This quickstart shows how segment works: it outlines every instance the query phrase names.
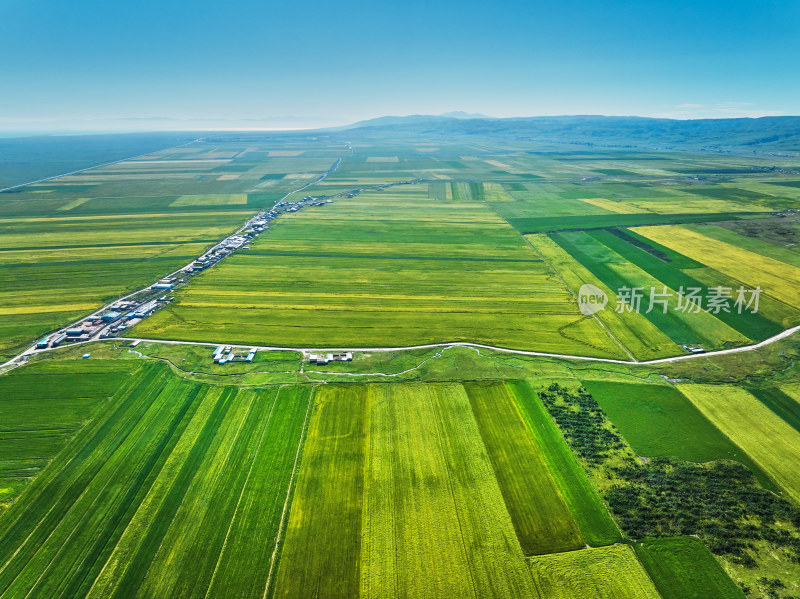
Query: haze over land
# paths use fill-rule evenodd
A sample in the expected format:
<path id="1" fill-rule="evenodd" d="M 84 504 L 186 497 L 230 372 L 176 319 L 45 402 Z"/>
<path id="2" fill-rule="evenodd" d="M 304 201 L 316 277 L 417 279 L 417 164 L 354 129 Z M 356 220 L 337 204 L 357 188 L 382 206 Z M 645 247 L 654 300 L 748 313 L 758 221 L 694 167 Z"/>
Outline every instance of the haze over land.
<path id="1" fill-rule="evenodd" d="M 0 547 L 0 599 L 454 599 L 798 599 L 800 592 L 800 113 L 800 3 L 794 0 L 591 0 L 346 2 L 11 0 L 0 3 Z"/>
<path id="2" fill-rule="evenodd" d="M 474 597 L 674 599 L 707 598 L 789 599 L 799 591 L 800 342 L 800 258 L 797 208 L 800 194 L 795 118 L 686 121 L 577 117 L 510 120 L 410 116 L 321 131 L 168 133 L 5 139 L 5 180 L 68 167 L 76 172 L 0 192 L 0 353 L 7 361 L 0 376 L 0 597 L 297 597 L 319 588 L 329 597 Z M 586 283 L 608 298 L 606 309 L 586 315 L 578 301 Z M 760 290 L 758 310 L 735 303 L 738 289 Z M 664 311 L 647 304 L 664 297 Z"/>

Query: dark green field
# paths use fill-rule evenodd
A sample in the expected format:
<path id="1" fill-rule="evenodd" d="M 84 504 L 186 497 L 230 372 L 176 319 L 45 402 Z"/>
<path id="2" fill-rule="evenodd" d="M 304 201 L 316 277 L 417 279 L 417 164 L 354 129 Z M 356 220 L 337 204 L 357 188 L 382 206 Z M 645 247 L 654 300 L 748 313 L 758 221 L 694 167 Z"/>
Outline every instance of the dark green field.
<path id="1" fill-rule="evenodd" d="M 649 359 L 751 345 L 800 322 L 800 224 L 796 158 L 773 155 L 586 147 L 500 135 L 392 135 L 357 129 L 323 132 L 219 132 L 149 154 L 0 193 L 0 355 L 12 357 L 46 334 L 188 263 L 279 200 L 317 202 L 272 218 L 266 231 L 174 292 L 174 302 L 124 333 L 143 340 L 119 338 L 32 354 L 0 373 L 0 598 L 231 597 L 623 599 L 794 599 L 800 595 L 800 510 L 791 459 L 800 445 L 800 343 L 791 336 L 749 352 L 698 355 L 674 363 Z M 678 309 L 680 289 L 762 287 L 758 314 Z M 214 364 L 207 344 L 270 346 L 249 362 Z M 609 295 L 604 311 L 582 314 L 578 298 L 587 283 Z M 353 361 L 311 362 L 319 348 L 352 349 Z M 640 314 L 626 310 L 620 288 L 642 289 Z M 666 310 L 646 310 L 650 289 L 672 293 Z M 108 157 L 132 157 L 132 137 Z M 75 151 L 70 161 L 83 165 L 93 154 Z M 48 169 L 67 164 L 54 154 Z"/>
<path id="2" fill-rule="evenodd" d="M 34 479 L 88 422 L 108 408 L 111 398 L 127 376 L 136 369 L 136 365 L 123 361 L 93 362 L 80 363 L 79 368 L 57 362 L 43 363 L 0 377 L 0 455 L 0 512 L 11 503 L 30 481 Z"/>
<path id="3" fill-rule="evenodd" d="M 758 213 L 676 214 L 658 214 L 647 213 L 643 214 L 606 214 L 581 216 L 527 218 L 511 218 L 508 222 L 522 233 L 531 233 L 561 231 L 601 229 L 618 226 L 627 227 L 632 226 L 710 222 L 741 219 L 745 217 L 758 215 Z"/>
<path id="4" fill-rule="evenodd" d="M 663 599 L 740 599 L 745 597 L 740 588 L 734 584 L 702 542 L 692 537 L 648 539 L 635 543 L 634 548 L 638 557 L 655 583 Z"/>
<path id="5" fill-rule="evenodd" d="M 97 596 L 106 597 L 199 595 L 226 596 L 260 596 L 264 591 L 311 390 L 288 387 L 254 390 L 209 386 L 173 377 L 164 365 L 124 363 L 109 364 L 104 373 L 115 378 L 117 392 L 110 378 L 103 382 L 81 372 L 84 362 L 65 362 L 61 367 L 72 376 L 77 395 L 92 396 L 103 383 L 108 393 L 106 404 L 25 490 L 0 519 L 0 595 L 11 597 L 28 594 L 51 597 Z M 46 409 L 48 392 L 43 389 L 27 400 L 40 410 Z M 74 418 L 71 412 L 58 421 L 68 425 Z M 92 367 L 104 372 L 102 361 Z M 232 534 L 237 543 L 225 543 Z"/>
<path id="6" fill-rule="evenodd" d="M 687 399 L 676 388 L 667 386 L 584 380 L 584 385 L 635 451 L 640 455 L 650 457 L 668 457 L 700 463 L 726 459 L 739 461 L 760 475 L 760 470 L 747 455 L 726 437 Z"/>
<path id="7" fill-rule="evenodd" d="M 800 431 L 800 403 L 792 397 L 788 395 L 780 389 L 775 387 L 761 388 L 752 387 L 747 390 L 757 398 L 796 430 Z"/>
<path id="8" fill-rule="evenodd" d="M 545 459 L 566 500 L 577 520 L 586 543 L 592 546 L 599 546 L 619 542 L 622 538 L 618 528 L 610 516 L 606 507 L 589 481 L 584 471 L 569 449 L 557 427 L 549 416 L 530 384 L 525 381 L 514 381 L 507 384 L 516 399 L 517 405 L 528 425 L 530 433 L 542 449 Z"/>

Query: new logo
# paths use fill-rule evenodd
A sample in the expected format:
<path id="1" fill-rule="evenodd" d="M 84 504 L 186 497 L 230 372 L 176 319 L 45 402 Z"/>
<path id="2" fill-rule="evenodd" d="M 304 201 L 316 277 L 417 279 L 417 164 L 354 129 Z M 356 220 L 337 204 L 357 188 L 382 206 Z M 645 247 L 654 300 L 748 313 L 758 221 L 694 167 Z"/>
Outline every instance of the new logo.
<path id="1" fill-rule="evenodd" d="M 583 284 L 579 290 L 578 299 L 580 312 L 585 315 L 592 315 L 604 309 L 608 301 L 608 298 L 605 292 L 599 288 L 591 284 Z"/>

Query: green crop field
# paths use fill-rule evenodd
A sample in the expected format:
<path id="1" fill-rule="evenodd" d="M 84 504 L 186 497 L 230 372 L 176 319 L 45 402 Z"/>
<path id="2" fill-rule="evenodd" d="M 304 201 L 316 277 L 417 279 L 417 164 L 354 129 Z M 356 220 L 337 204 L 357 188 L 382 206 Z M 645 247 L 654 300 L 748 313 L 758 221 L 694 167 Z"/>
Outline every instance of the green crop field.
<path id="1" fill-rule="evenodd" d="M 554 352 L 571 351 L 583 354 L 625 356 L 596 320 L 582 317 L 569 293 L 522 237 L 483 204 L 465 202 L 431 203 L 424 186 L 407 186 L 401 191 L 370 193 L 280 219 L 269 234 L 256 241 L 248 252 L 230 258 L 225 264 L 200 275 L 192 285 L 177 294 L 175 303 L 136 328 L 134 334 L 153 337 L 198 340 L 224 340 L 282 346 L 352 346 L 411 345 L 434 342 L 472 341 L 512 347 L 529 347 L 533 337 L 539 350 Z"/>
<path id="2" fill-rule="evenodd" d="M 731 244 L 676 226 L 652 227 L 636 229 L 640 234 L 686 255 L 741 281 L 750 288 L 761 287 L 765 295 L 772 297 L 796 309 L 800 304 L 800 292 L 797 287 L 800 282 L 800 268 Z"/>
<path id="3" fill-rule="evenodd" d="M 544 459 L 542 448 L 538 447 L 526 427 L 507 387 L 501 383 L 490 384 L 468 383 L 465 387 L 479 428 L 507 507 L 510 514 L 523 550 L 527 554 L 538 554 L 577 549 L 583 546 L 579 529 Z"/>
<path id="4" fill-rule="evenodd" d="M 569 448 L 554 422 L 547 413 L 543 404 L 527 381 L 511 381 L 505 384 L 513 396 L 531 435 L 542 454 L 566 501 L 578 523 L 585 543 L 591 546 L 607 545 L 622 541 L 620 532 L 584 471 Z"/>
<path id="5" fill-rule="evenodd" d="M 704 283 L 699 282 L 686 272 L 686 259 L 676 258 L 676 251 L 665 257 L 658 255 L 659 249 L 643 247 L 625 232 L 598 230 L 588 233 L 595 239 L 624 258 L 653 276 L 670 289 L 714 287 L 729 283 L 723 277 Z M 740 314 L 735 310 L 730 312 L 721 311 L 715 316 L 720 320 L 746 337 L 755 340 L 760 340 L 778 333 L 783 329 L 779 324 L 768 320 L 761 314 L 744 311 Z M 742 284 L 730 286 L 738 288 Z"/>
<path id="6" fill-rule="evenodd" d="M 752 458 L 754 462 L 784 490 L 788 496 L 800 502 L 800 470 L 794 466 L 800 462 L 800 433 L 769 408 L 742 388 L 731 386 L 717 386 L 693 384 L 679 384 L 678 389 L 694 403 L 707 418 Z"/>
<path id="7" fill-rule="evenodd" d="M 750 387 L 747 390 L 791 426 L 800 432 L 800 402 L 782 389 L 777 387 L 770 387 L 764 388 Z"/>
<path id="8" fill-rule="evenodd" d="M 389 135 L 379 131 L 210 132 L 201 139 L 123 139 L 109 156 L 122 161 L 0 191 L 0 364 L 41 337 L 189 263 L 280 200 L 304 203 L 270 220 L 265 231 L 173 291 L 171 303 L 116 338 L 30 353 L 0 367 L 0 597 L 120 599 L 130 597 L 342 598 L 723 599 L 792 599 L 800 593 L 800 377 L 800 344 L 794 335 L 736 353 L 709 352 L 758 343 L 800 322 L 800 227 L 797 158 L 711 150 L 698 153 L 593 147 L 516 136 L 408 134 L 400 125 Z M 762 287 L 758 314 L 678 310 L 677 294 L 682 288 Z M 76 155 L 6 174 L 0 142 L 0 180 L 15 181 L 28 172 L 57 173 L 58 165 L 89 166 L 101 154 L 70 139 Z M 214 345 L 265 346 L 250 362 L 211 363 Z M 578 300 L 588 283 L 607 295 L 605 310 L 582 314 Z M 618 310 L 624 286 L 645 291 L 640 311 Z M 322 349 L 352 348 L 352 361 L 311 360 Z M 672 293 L 666 310 L 647 310 L 650 287 Z M 152 153 L 125 159 L 137 147 Z"/>
<path id="9" fill-rule="evenodd" d="M 703 463 L 714 460 L 729 459 L 739 461 L 758 473 L 758 468 L 746 454 L 723 434 L 678 390 L 670 386 L 583 380 L 584 385 L 637 453 L 647 457 L 661 456 Z"/>
<path id="10" fill-rule="evenodd" d="M 285 597 L 304 596 L 310 587 L 329 597 L 378 597 L 400 595 L 419 597 L 456 596 L 535 596 L 519 544 L 475 422 L 466 393 L 460 385 L 380 385 L 372 386 L 326 386 L 318 391 L 277 577 L 275 596 Z M 308 554 L 309 543 L 332 549 Z M 469 549 L 477 545 L 484 547 L 479 553 Z"/>
<path id="11" fill-rule="evenodd" d="M 701 225 L 688 225 L 683 228 L 734 246 L 792 265 L 800 268 L 800 252 L 782 247 L 762 240 L 756 237 L 745 236 L 725 227 L 708 224 Z"/>
<path id="12" fill-rule="evenodd" d="M 0 272 L 0 352 L 7 352 L 100 307 L 104 303 L 151 282 L 190 262 L 218 239 L 233 229 L 247 216 L 247 212 L 226 212 L 211 215 L 178 213 L 171 215 L 116 215 L 112 218 L 73 217 L 30 219 L 0 219 L 0 259 L 4 265 Z"/>
<path id="13" fill-rule="evenodd" d="M 712 213 L 664 214 L 644 213 L 642 214 L 611 214 L 568 216 L 548 216 L 536 218 L 510 218 L 508 222 L 523 233 L 601 229 L 614 226 L 664 225 L 678 223 L 712 222 L 726 220 L 733 220 L 743 217 L 743 213 Z"/>
<path id="14" fill-rule="evenodd" d="M 37 337 L 70 323 L 113 299 L 152 282 L 186 264 L 233 231 L 260 208 L 273 202 L 329 168 L 337 156 L 268 158 L 262 144 L 226 144 L 225 151 L 197 142 L 184 146 L 0 193 L 0 284 L 0 355 L 10 355 Z M 281 179 L 261 181 L 263 174 L 279 170 Z M 288 174 L 302 175 L 305 179 L 282 178 Z"/>
<path id="15" fill-rule="evenodd" d="M 367 397 L 360 386 L 343 387 L 325 386 L 314 397 L 314 406 L 286 533 L 286 539 L 277 571 L 275 597 L 305 596 L 307 589 L 316 589 L 326 597 L 357 597 L 360 583 L 359 572 L 361 538 L 366 426 L 365 416 Z M 315 545 L 323 550 L 308 552 Z"/>
<path id="16" fill-rule="evenodd" d="M 169 308 L 138 326 L 137 334 L 161 338 L 320 347 L 410 345 L 432 342 L 469 341 L 556 353 L 644 359 L 681 353 L 680 345 L 699 344 L 709 349 L 762 339 L 800 320 L 795 301 L 772 262 L 762 265 L 769 286 L 759 315 L 599 315 L 590 319 L 577 312 L 575 284 L 583 279 L 614 292 L 616 283 L 645 284 L 664 282 L 671 291 L 695 282 L 707 286 L 759 282 L 747 273 L 739 275 L 717 262 L 687 274 L 685 252 L 639 238 L 640 244 L 608 231 L 609 227 L 683 224 L 701 231 L 704 222 L 744 222 L 792 201 L 793 188 L 759 183 L 760 170 L 735 159 L 668 153 L 536 153 L 484 139 L 443 143 L 372 140 L 350 147 L 335 139 L 246 135 L 202 140 L 0 193 L 1 282 L 0 351 L 10 355 L 39 337 L 94 310 L 105 301 L 142 286 L 189 262 L 256 212 L 304 186 L 291 196 L 361 193 L 280 217 L 252 246 L 198 277 Z M 765 240 L 744 238 L 712 225 L 720 242 L 767 260 L 788 259 L 791 252 Z M 734 173 L 737 179 L 687 187 L 683 173 Z M 519 233 L 559 230 L 560 251 Z M 341 157 L 342 163 L 323 182 L 314 182 Z M 577 261 L 585 271 L 576 278 L 571 268 Z M 607 248 L 610 255 L 590 249 L 591 242 Z"/>
<path id="17" fill-rule="evenodd" d="M 615 339 L 636 359 L 651 359 L 674 355 L 681 351 L 679 346 L 642 314 L 636 312 L 622 313 L 614 309 L 605 309 L 598 312 L 596 316 L 608 329 Z M 548 236 L 540 234 L 526 236 L 527 240 L 558 274 L 576 297 L 583 284 L 593 284 L 606 293 L 610 305 L 615 307 L 619 301 L 615 291 L 606 285 L 570 254 Z"/>
<path id="18" fill-rule="evenodd" d="M 692 345 L 697 344 L 716 349 L 729 344 L 745 344 L 749 339 L 709 312 L 696 312 L 678 310 L 678 290 L 671 288 L 653 274 L 599 241 L 588 232 L 552 233 L 552 238 L 609 288 L 618 292 L 623 288 L 638 288 L 646 291 L 639 307 L 628 305 L 633 311 L 643 315 L 678 345 Z M 666 286 L 667 310 L 658 305 L 650 311 L 649 301 L 651 289 L 662 294 Z"/>
<path id="19" fill-rule="evenodd" d="M 544 411 L 522 418 L 509 387 L 499 383 L 433 384 L 326 385 L 317 391 L 276 579 L 275 597 L 304 596 L 310 587 L 327 597 L 446 596 L 550 597 L 559 583 L 531 580 L 522 551 L 540 553 L 583 546 L 582 529 L 569 511 L 575 504 L 577 517 L 594 536 L 587 536 L 593 543 L 601 530 L 615 541 L 612 522 Z M 554 476 L 565 482 L 584 477 L 564 499 Z M 527 422 L 543 430 L 532 436 Z M 562 468 L 567 472 L 552 475 L 547 468 Z M 309 546 L 330 548 L 309 553 Z M 543 443 L 561 441 L 552 448 Z"/>
<path id="20" fill-rule="evenodd" d="M 630 547 L 623 545 L 617 545 L 610 547 L 587 549 L 530 559 L 529 565 L 536 586 L 543 591 L 542 595 L 548 599 L 572 599 L 586 597 L 597 599 L 660 599 L 660 595 Z"/>
<path id="21" fill-rule="evenodd" d="M 135 365 L 118 361 L 80 363 L 77 368 L 56 362 L 36 364 L 22 371 L 16 371 L 0 378 L 0 498 L 0 512 L 9 505 L 25 486 L 39 474 L 86 424 L 108 407 L 111 398 L 127 376 L 135 369 Z"/>
<path id="22" fill-rule="evenodd" d="M 52 376 L 72 377 L 76 397 L 108 393 L 106 403 L 11 504 L 0 519 L 0 597 L 24 595 L 54 597 L 200 596 L 259 596 L 265 591 L 289 484 L 309 404 L 310 388 L 275 387 L 256 390 L 204 385 L 174 377 L 166 367 L 153 364 L 131 366 L 129 362 L 112 363 L 58 362 L 59 368 L 32 368 Z M 75 400 L 50 416 L 67 426 L 75 422 Z M 52 385 L 37 389 L 35 402 L 52 402 Z"/>
<path id="23" fill-rule="evenodd" d="M 635 551 L 663 599 L 704 599 L 712 597 L 716 599 L 742 599 L 746 596 L 733 582 L 701 541 L 692 537 L 677 537 L 673 538 L 647 539 L 634 544 Z"/>

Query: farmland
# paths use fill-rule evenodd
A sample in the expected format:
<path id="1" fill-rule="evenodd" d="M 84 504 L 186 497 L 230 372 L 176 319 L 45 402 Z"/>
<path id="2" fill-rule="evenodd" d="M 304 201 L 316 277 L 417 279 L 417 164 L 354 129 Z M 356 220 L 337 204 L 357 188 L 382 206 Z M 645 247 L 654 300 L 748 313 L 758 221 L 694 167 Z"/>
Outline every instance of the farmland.
<path id="1" fill-rule="evenodd" d="M 676 538 L 648 539 L 633 545 L 637 555 L 655 584 L 663 599 L 674 599 L 715 597 L 721 599 L 742 599 L 744 595 L 725 573 L 705 546 L 698 539 L 691 537 L 678 537 Z"/>
<path id="2" fill-rule="evenodd" d="M 9 505 L 28 483 L 33 480 L 87 423 L 107 408 L 108 400 L 136 366 L 126 362 L 110 361 L 88 363 L 78 368 L 65 367 L 62 363 L 43 363 L 0 378 L 0 412 L 3 416 L 0 428 L 0 512 Z"/>
<path id="3" fill-rule="evenodd" d="M 531 380 L 489 380 L 458 382 L 353 383 L 252 385 L 246 375 L 204 376 L 218 383 L 199 383 L 185 371 L 179 379 L 165 366 L 120 350 L 117 360 L 44 359 L 0 378 L 15 398 L 51 403 L 58 377 L 72 376 L 75 397 L 103 398 L 103 406 L 81 414 L 81 423 L 51 463 L 33 474 L 0 515 L 1 580 L 9 598 L 28 588 L 53 596 L 261 596 L 266 588 L 272 596 L 304 596 L 308 588 L 318 588 L 320 596 L 438 596 L 464 593 L 468 596 L 572 597 L 576 594 L 605 597 L 660 597 L 654 589 L 687 566 L 682 556 L 649 563 L 635 543 L 642 566 L 608 514 L 608 484 L 600 484 L 583 460 L 584 450 L 572 452 L 564 439 L 561 418 L 552 418 L 536 391 L 550 375 L 563 379 L 569 372 L 535 359 L 514 359 Z M 671 386 L 601 382 L 587 380 L 612 416 L 633 397 L 647 400 L 642 412 L 659 416 L 652 422 L 632 409 L 630 421 L 647 421 L 653 430 L 671 420 L 695 436 L 677 456 L 717 463 L 731 457 L 724 440 Z M 700 545 L 690 549 L 704 559 L 703 571 L 683 581 L 701 589 L 732 586 Z M 680 465 L 675 478 L 693 486 L 696 472 Z M 676 455 L 665 434 L 656 439 L 663 455 Z M 747 496 L 757 488 L 734 477 L 730 482 Z M 63 415 L 54 412 L 51 419 L 76 422 L 69 402 Z M 264 356 L 283 369 L 293 368 L 277 353 Z M 707 498 L 717 487 L 691 492 L 692 497 Z M 25 382 L 41 375 L 42 385 L 33 388 Z M 175 352 L 156 352 L 180 363 Z M 647 410 L 647 405 L 665 408 L 664 414 Z M 659 519 L 663 506 L 648 508 Z M 149 355 L 155 343 L 138 346 Z M 288 381 L 297 375 L 274 373 Z M 789 576 L 769 569 L 770 576 Z M 731 502 L 728 490 L 720 498 Z"/>
<path id="4" fill-rule="evenodd" d="M 424 186 L 407 186 L 401 191 L 363 193 L 356 199 L 308 209 L 280 223 L 267 235 L 255 242 L 248 253 L 232 257 L 224 267 L 202 274 L 186 291 L 177 295 L 176 303 L 136 328 L 136 335 L 194 340 L 227 338 L 242 343 L 267 343 L 283 346 L 361 346 L 398 345 L 467 340 L 513 347 L 529 347 L 531 338 L 537 339 L 538 348 L 556 353 L 568 349 L 585 354 L 625 356 L 595 320 L 582 317 L 567 290 L 522 238 L 484 204 L 464 201 L 431 204 Z"/>
<path id="5" fill-rule="evenodd" d="M 800 433 L 744 389 L 731 386 L 724 387 L 686 384 L 678 387 L 716 426 L 751 457 L 781 488 L 790 497 L 800 501 L 800 473 L 795 466 L 800 458 Z"/>
<path id="6" fill-rule="evenodd" d="M 544 459 L 542 451 L 527 432 L 523 421 L 506 387 L 500 384 L 492 385 L 469 384 L 465 386 L 477 422 L 502 492 L 523 549 L 528 554 L 549 553 L 581 548 L 582 544 L 578 527 Z M 539 544 L 544 540 L 551 541 L 552 545 L 543 547 Z"/>
<path id="7" fill-rule="evenodd" d="M 776 299 L 793 308 L 800 305 L 800 295 L 797 290 L 800 279 L 800 268 L 760 254 L 738 247 L 727 242 L 717 240 L 680 227 L 670 226 L 639 229 L 638 232 L 648 238 L 684 253 L 689 257 L 702 261 L 706 265 L 732 277 L 753 288 L 761 285 L 765 294 Z"/>
<path id="8" fill-rule="evenodd" d="M 586 156 L 503 155 L 502 159 L 485 156 L 487 148 L 451 146 L 458 156 L 431 155 L 405 155 L 403 145 L 360 144 L 327 179 L 294 196 L 346 194 L 327 204 L 280 217 L 267 234 L 257 239 L 246 254 L 236 255 L 177 294 L 174 304 L 136 329 L 139 335 L 164 339 L 218 340 L 281 346 L 360 347 L 466 341 L 556 353 L 643 359 L 680 354 L 684 345 L 715 349 L 759 341 L 800 320 L 800 313 L 781 295 L 764 294 L 757 314 L 679 310 L 679 292 L 686 288 L 742 285 L 734 273 L 672 244 L 660 244 L 643 233 L 680 223 L 692 228 L 706 222 L 745 222 L 789 201 L 778 192 L 764 197 L 731 185 L 674 188 L 676 168 L 690 167 L 693 158 L 668 156 Z M 575 311 L 575 299 L 582 283 L 599 284 L 613 301 L 619 288 L 663 289 L 672 295 L 667 313 L 649 310 L 613 312 L 617 302 L 591 319 Z M 600 172 L 609 179 L 576 181 L 578 174 Z M 771 243 L 760 241 L 765 259 Z"/>
<path id="9" fill-rule="evenodd" d="M 320 455 L 329 468 L 318 468 L 314 462 L 303 461 L 278 574 L 275 596 L 302 596 L 307 588 L 325 589 L 326 596 L 352 596 L 359 591 L 365 597 L 405 594 L 416 596 L 440 596 L 444 593 L 475 597 L 476 589 L 493 589 L 496 596 L 532 596 L 532 585 L 501 494 L 484 453 L 475 421 L 464 417 L 471 412 L 465 392 L 448 386 L 402 386 L 326 388 L 312 418 L 306 451 L 317 456 L 314 432 L 319 427 L 330 431 L 319 440 Z M 306 539 L 327 538 L 340 549 L 308 556 Z M 333 467 L 340 462 L 350 464 L 356 475 L 342 493 L 332 494 L 330 490 L 341 487 L 341 470 Z M 302 507 L 315 496 L 304 497 L 307 488 L 317 490 L 317 518 Z M 369 420 L 369 428 L 355 435 L 352 425 Z M 477 555 L 467 549 L 478 541 L 486 549 Z M 324 444 L 337 444 L 323 455 Z M 317 480 L 313 486 L 303 483 L 312 476 Z M 332 519 L 322 514 L 342 514 Z M 383 489 L 395 489 L 396 497 Z M 343 421 L 344 430 L 335 426 Z"/>
<path id="10" fill-rule="evenodd" d="M 252 134 L 199 140 L 7 191 L 0 199 L 4 297 L 0 311 L 0 350 L 10 356 L 31 341 L 191 261 L 261 209 L 269 208 L 288 193 L 291 202 L 306 196 L 335 197 L 332 203 L 281 215 L 250 247 L 193 280 L 167 309 L 139 325 L 135 334 L 155 338 L 234 342 L 293 347 L 400 346 L 463 340 L 561 354 L 643 359 L 682 354 L 685 345 L 714 349 L 758 341 L 800 321 L 792 286 L 795 252 L 765 239 L 738 236 L 732 229 L 792 205 L 794 190 L 778 173 L 743 164 L 742 159 L 662 152 L 526 152 L 493 139 L 430 144 L 374 139 L 349 144 L 333 138 Z M 764 288 L 759 314 L 676 312 L 678 292 L 688 286 L 737 288 L 741 284 Z M 614 313 L 620 287 L 666 288 L 674 297 L 667 312 Z M 575 299 L 583 282 L 601 286 L 612 302 L 604 312 L 589 318 L 578 311 Z M 734 270 L 719 257 L 723 252 L 754 265 L 754 271 Z M 682 231 L 667 244 L 652 237 Z M 340 165 L 322 181 L 316 180 L 335 164 Z M 709 178 L 691 184 L 697 172 Z"/>
<path id="11" fill-rule="evenodd" d="M 778 387 L 756 388 L 751 387 L 746 389 L 754 396 L 788 424 L 800 432 L 800 403 L 792 395 L 792 389 L 788 389 L 784 390 Z"/>
<path id="12" fill-rule="evenodd" d="M 578 597 L 595 597 L 599 599 L 657 599 L 660 595 L 630 548 L 626 546 L 615 546 L 607 548 L 588 549 L 533 559 L 529 564 L 534 580 L 539 588 L 545 590 L 545 597 L 556 599 L 566 599 Z"/>
<path id="13" fill-rule="evenodd" d="M 664 282 L 645 269 L 621 255 L 586 232 L 552 234 L 552 238 L 579 261 L 606 285 L 612 289 L 630 288 L 655 289 L 662 293 L 665 286 Z M 748 338 L 708 312 L 684 312 L 677 309 L 678 291 L 667 286 L 667 310 L 657 309 L 650 311 L 645 308 L 640 308 L 641 313 L 678 345 L 700 345 L 717 348 L 729 343 L 740 344 L 747 342 Z"/>
<path id="14" fill-rule="evenodd" d="M 649 457 L 663 456 L 701 463 L 723 459 L 736 460 L 758 471 L 751 459 L 725 436 L 685 397 L 675 387 L 600 381 L 584 381 L 584 385 L 637 453 Z"/>
<path id="15" fill-rule="evenodd" d="M 9 354 L 33 339 L 88 314 L 110 300 L 142 287 L 188 263 L 241 225 L 255 211 L 327 170 L 336 159 L 336 153 L 271 158 L 261 144 L 226 145 L 223 149 L 197 142 L 38 183 L 19 187 L 0 194 L 0 283 L 0 354 Z M 151 139 L 127 138 L 129 151 L 158 144 L 167 145 L 162 135 Z"/>
<path id="16" fill-rule="evenodd" d="M 171 303 L 116 338 L 31 353 L 0 374 L 0 597 L 500 597 L 563 598 L 793 597 L 800 594 L 800 484 L 794 464 L 800 463 L 800 345 L 795 335 L 750 351 L 720 355 L 708 351 L 753 344 L 800 322 L 796 168 L 795 158 L 571 147 L 475 136 L 452 139 L 375 138 L 352 132 L 226 133 L 0 193 L 0 354 L 15 356 L 39 337 L 187 264 L 280 200 L 283 208 L 237 249 L 170 293 Z M 762 287 L 758 312 L 680 308 L 686 288 Z M 211 363 L 215 344 L 262 347 L 251 362 Z M 582 314 L 578 300 L 586 283 L 608 296 L 605 310 Z M 352 361 L 311 359 L 321 348 L 352 349 Z M 651 288 L 671 294 L 664 310 L 647 308 Z M 645 291 L 639 311 L 625 299 L 625 288 Z M 464 341 L 494 346 L 407 347 Z M 636 363 L 693 353 L 684 361 Z M 536 350 L 553 356 L 506 352 L 498 348 Z"/>
<path id="17" fill-rule="evenodd" d="M 0 219 L 0 253 L 4 266 L 0 274 L 0 352 L 7 351 L 72 321 L 113 299 L 161 277 L 186 264 L 219 238 L 235 228 L 248 213 L 221 211 L 209 215 L 188 213 L 116 215 L 110 218 L 78 217 L 57 217 L 38 219 Z"/>
<path id="18" fill-rule="evenodd" d="M 67 361 L 60 368 L 74 378 L 77 395 L 112 392 L 108 405 L 94 416 L 21 493 L 0 518 L 0 597 L 30 593 L 47 597 L 187 595 L 230 596 L 231 589 L 239 589 L 244 597 L 264 593 L 280 520 L 308 407 L 310 388 L 286 387 L 251 390 L 203 385 L 171 376 L 167 368 L 156 364 L 138 364 L 134 371 L 108 366 L 104 374 L 116 374 L 117 390 L 96 376 L 80 376 L 93 366 Z M 27 400 L 45 405 L 52 402 L 45 389 Z M 75 419 L 67 410 L 60 418 L 66 425 Z M 103 362 L 93 367 L 104 373 Z"/>
<path id="19" fill-rule="evenodd" d="M 530 432 L 515 403 L 511 388 L 500 382 L 476 384 L 422 384 L 326 385 L 317 392 L 277 576 L 275 596 L 302 596 L 307 588 L 316 588 L 323 596 L 470 596 L 549 597 L 563 588 L 563 581 L 532 578 L 523 553 L 545 553 L 583 546 L 581 531 L 543 457 L 544 448 Z M 605 567 L 627 568 L 624 555 L 610 549 L 607 559 L 589 560 L 585 567 L 596 576 L 606 575 Z M 307 547 L 312 541 L 337 549 L 308 555 Z M 581 492 L 593 493 L 590 487 L 571 486 L 572 500 Z M 504 447 L 499 434 L 502 426 L 511 445 Z M 590 495 L 582 504 L 590 506 L 596 496 Z"/>
<path id="20" fill-rule="evenodd" d="M 768 589 L 786 588 L 788 598 L 800 585 L 800 572 L 797 567 L 799 535 L 795 523 L 800 520 L 800 511 L 794 501 L 777 495 L 778 487 L 768 479 L 758 479 L 753 471 L 736 462 L 720 460 L 700 464 L 664 457 L 637 459 L 629 446 L 624 443 L 593 397 L 585 389 L 564 387 L 554 382 L 539 392 L 539 396 L 587 470 L 594 485 L 600 489 L 623 533 L 647 543 L 654 536 L 659 544 L 663 538 L 691 535 L 701 539 L 729 575 L 733 576 L 748 596 L 775 597 Z M 724 385 L 708 385 L 708 398 L 727 392 Z M 656 571 L 650 573 L 657 584 L 671 584 L 657 579 L 670 574 Z M 718 569 L 706 566 L 710 579 L 702 584 L 712 584 Z M 697 547 L 698 563 L 707 561 Z M 682 580 L 693 586 L 698 582 L 684 576 Z M 653 559 L 648 563 L 644 555 L 643 563 L 653 571 Z M 665 565 L 676 558 L 655 560 Z M 751 451 L 753 460 L 758 461 L 756 453 Z"/>

